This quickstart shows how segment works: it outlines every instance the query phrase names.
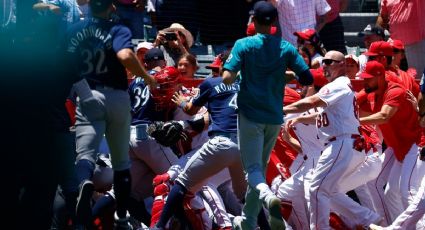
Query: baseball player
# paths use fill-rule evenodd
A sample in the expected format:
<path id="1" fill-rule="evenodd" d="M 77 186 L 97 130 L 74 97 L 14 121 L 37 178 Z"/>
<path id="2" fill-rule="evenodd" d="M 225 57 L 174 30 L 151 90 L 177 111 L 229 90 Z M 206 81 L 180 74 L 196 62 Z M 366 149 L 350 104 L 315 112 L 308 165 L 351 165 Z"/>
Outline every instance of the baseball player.
<path id="1" fill-rule="evenodd" d="M 165 173 L 170 167 L 176 163 L 178 159 L 170 147 L 160 145 L 153 137 L 149 136 L 146 132 L 148 125 L 155 121 L 167 121 L 172 119 L 175 108 L 174 104 L 168 103 L 176 90 L 178 74 L 177 70 L 173 67 L 167 67 L 159 72 L 152 70 L 150 72 L 157 80 L 158 90 L 151 91 L 148 85 L 146 85 L 141 77 L 137 77 L 130 83 L 128 91 L 129 92 L 132 108 L 132 117 L 130 137 L 130 149 L 129 154 L 131 162 L 131 166 L 130 170 L 132 179 L 132 189 L 131 196 L 140 206 L 144 206 L 143 199 L 153 196 L 153 190 L 152 181 L 155 176 Z M 146 55 L 147 57 L 146 62 L 150 62 L 150 54 L 155 52 L 151 48 Z M 150 217 L 145 216 L 144 224 L 149 225 Z M 169 85 L 175 85 L 172 87 L 166 87 Z"/>
<path id="2" fill-rule="evenodd" d="M 310 202 L 309 209 L 311 214 L 310 221 L 310 229 L 330 229 L 329 225 L 330 199 L 337 196 L 341 193 L 338 185 L 343 181 L 345 176 L 355 171 L 360 164 L 364 161 L 364 154 L 355 149 L 357 144 L 360 140 L 358 114 L 356 102 L 354 93 L 351 88 L 350 80 L 345 75 L 345 59 L 343 54 L 337 51 L 329 51 L 323 59 L 323 66 L 325 75 L 330 83 L 325 86 L 316 94 L 284 107 L 284 113 L 296 113 L 303 112 L 315 107 L 322 107 L 323 109 L 316 117 L 317 135 L 325 146 L 323 150 L 311 179 L 309 192 L 310 194 Z M 340 202 L 344 202 L 348 204 L 352 204 L 352 199 L 342 194 Z M 286 125 L 289 127 L 296 125 L 296 120 L 289 120 Z"/>
<path id="3" fill-rule="evenodd" d="M 299 77 L 301 85 L 308 85 L 312 83 L 312 76 L 306 65 L 294 47 L 286 41 L 270 34 L 271 26 L 277 19 L 277 10 L 270 2 L 259 1 L 255 3 L 252 13 L 252 19 L 255 23 L 256 35 L 240 39 L 236 42 L 224 67 L 223 78 L 225 84 L 230 84 L 236 80 L 236 74 L 240 69 L 241 79 L 241 89 L 238 94 L 238 133 L 241 156 L 249 186 L 247 192 L 245 204 L 243 210 L 242 216 L 234 219 L 235 228 L 244 228 L 251 229 L 255 228 L 258 214 L 263 202 L 270 212 L 269 221 L 272 229 L 284 229 L 284 224 L 280 212 L 280 200 L 273 194 L 265 180 L 265 169 L 270 158 L 270 154 L 280 130 L 280 126 L 283 121 L 282 105 L 284 87 L 286 82 L 284 75 L 287 67 L 291 68 Z"/>
<path id="4" fill-rule="evenodd" d="M 416 228 L 418 223 L 422 218 L 423 223 L 425 220 L 424 213 L 425 215 L 425 176 L 422 180 L 421 185 L 412 202 L 404 212 L 403 212 L 396 218 L 392 224 L 387 227 L 382 227 L 374 224 L 370 224 L 369 229 L 374 230 L 391 230 L 414 229 L 423 229 L 421 228 Z"/>
<path id="5" fill-rule="evenodd" d="M 224 168 L 228 167 L 233 180 L 233 189 L 240 189 L 245 187 L 242 167 L 237 146 L 236 122 L 237 116 L 236 98 L 239 88 L 239 84 L 225 85 L 222 78 L 208 78 L 199 86 L 199 94 L 194 98 L 192 102 L 187 102 L 181 93 L 175 94 L 173 101 L 181 107 L 187 114 L 196 114 L 206 103 L 211 119 L 211 124 L 208 131 L 210 138 L 189 160 L 182 171 L 175 180 L 175 184 L 170 192 L 159 221 L 156 225 L 156 229 L 164 229 L 168 221 L 176 208 L 183 204 L 183 200 L 186 193 L 195 193 L 202 186 L 204 181 L 215 174 L 219 172 Z M 191 128 L 202 130 L 206 126 L 202 119 L 197 124 L 191 123 Z M 241 199 L 244 190 L 236 192 Z"/>
<path id="6" fill-rule="evenodd" d="M 128 154 L 131 116 L 130 111 L 130 100 L 127 91 L 128 85 L 125 67 L 135 75 L 143 77 L 146 83 L 153 85 L 155 81 L 144 69 L 133 52 L 131 41 L 131 31 L 126 27 L 110 20 L 110 16 L 116 10 L 111 0 L 94 0 L 89 3 L 93 17 L 73 25 L 69 30 L 66 37 L 67 45 L 66 49 L 72 60 L 77 72 L 85 79 L 75 85 L 79 100 L 77 106 L 76 137 L 77 150 L 78 154 L 76 164 L 78 178 L 80 182 L 80 190 L 77 203 L 76 212 L 77 219 L 84 223 L 89 225 L 91 221 L 91 199 L 94 188 L 91 180 L 95 166 L 95 157 L 98 152 L 98 146 L 105 133 L 111 153 L 112 164 L 114 171 L 114 188 L 117 204 L 115 216 L 115 228 L 120 229 L 129 229 L 127 210 L 127 204 L 131 189 L 130 162 Z"/>
<path id="7" fill-rule="evenodd" d="M 368 182 L 369 189 L 373 198 L 374 205 L 377 212 L 385 218 L 386 224 L 391 223 L 412 201 L 413 197 L 419 186 L 419 178 L 423 176 L 422 170 L 415 170 L 415 165 L 417 161 L 418 147 L 415 143 L 419 140 L 420 134 L 420 128 L 418 124 L 418 115 L 408 98 L 406 89 L 401 85 L 389 80 L 386 76 L 384 65 L 376 61 L 369 61 L 366 65 L 365 71 L 360 74 L 364 80 L 365 86 L 365 91 L 370 94 L 369 101 L 369 107 L 362 106 L 362 109 L 368 109 L 371 115 L 360 118 L 361 124 L 377 124 L 382 133 L 382 135 L 387 147 L 382 156 L 383 160 L 382 169 L 375 181 Z M 384 191 L 382 187 L 387 184 Z"/>
<path id="8" fill-rule="evenodd" d="M 276 191 L 277 196 L 284 202 L 292 206 L 292 211 L 288 219 L 288 224 L 297 229 L 305 229 L 309 228 L 309 219 L 306 211 L 306 200 L 304 197 L 304 181 L 307 174 L 311 172 L 317 162 L 324 145 L 317 139 L 317 134 L 316 127 L 313 125 L 300 122 L 294 122 L 297 124 L 292 128 L 298 140 L 293 137 L 289 132 L 289 127 L 284 126 L 282 134 L 283 139 L 294 149 L 298 152 L 297 157 L 294 162 L 300 162 L 296 170 L 291 171 L 291 177 L 283 181 L 275 180 L 274 179 L 272 188 L 277 186 Z M 311 69 L 314 81 L 313 82 L 314 90 L 312 90 L 308 90 L 307 96 L 313 95 L 316 88 L 317 90 L 327 83 L 322 70 Z M 318 113 L 318 108 L 314 108 L 302 114 L 295 113 L 286 115 L 285 118 L 287 120 L 301 118 L 305 116 Z"/>

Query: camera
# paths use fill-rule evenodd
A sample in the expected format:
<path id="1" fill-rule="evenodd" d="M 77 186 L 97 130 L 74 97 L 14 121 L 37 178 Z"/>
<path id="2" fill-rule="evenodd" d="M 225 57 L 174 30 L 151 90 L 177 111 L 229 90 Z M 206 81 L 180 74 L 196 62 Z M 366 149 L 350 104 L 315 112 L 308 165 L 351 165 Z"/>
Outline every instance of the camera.
<path id="1" fill-rule="evenodd" d="M 177 40 L 177 36 L 175 32 L 165 32 L 165 39 L 168 41 L 173 41 Z"/>

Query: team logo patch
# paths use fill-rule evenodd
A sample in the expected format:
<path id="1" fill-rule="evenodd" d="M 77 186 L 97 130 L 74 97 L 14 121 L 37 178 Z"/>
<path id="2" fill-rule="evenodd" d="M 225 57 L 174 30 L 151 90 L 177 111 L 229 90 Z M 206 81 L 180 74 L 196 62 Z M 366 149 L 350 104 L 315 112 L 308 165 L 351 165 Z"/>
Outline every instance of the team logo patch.
<path id="1" fill-rule="evenodd" d="M 326 87 L 322 87 L 319 92 L 319 94 L 324 95 L 326 95 L 330 93 L 330 90 Z"/>

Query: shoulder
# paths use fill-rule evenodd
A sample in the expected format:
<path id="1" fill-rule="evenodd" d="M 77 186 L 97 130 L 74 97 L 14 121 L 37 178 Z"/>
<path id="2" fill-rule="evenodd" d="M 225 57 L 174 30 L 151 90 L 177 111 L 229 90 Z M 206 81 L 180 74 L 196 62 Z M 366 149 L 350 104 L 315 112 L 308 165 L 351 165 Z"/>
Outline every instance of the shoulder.
<path id="1" fill-rule="evenodd" d="M 217 77 L 215 78 L 206 78 L 199 86 L 199 88 L 207 88 L 211 87 L 216 84 L 217 84 L 216 81 L 221 79 L 221 77 Z"/>
<path id="2" fill-rule="evenodd" d="M 406 89 L 400 84 L 395 82 L 390 82 L 392 81 L 388 82 L 387 93 L 388 94 L 402 94 L 406 93 Z"/>
<path id="3" fill-rule="evenodd" d="M 111 31 L 121 33 L 131 33 L 130 29 L 126 26 L 122 24 L 118 23 L 114 23 L 112 26 Z"/>

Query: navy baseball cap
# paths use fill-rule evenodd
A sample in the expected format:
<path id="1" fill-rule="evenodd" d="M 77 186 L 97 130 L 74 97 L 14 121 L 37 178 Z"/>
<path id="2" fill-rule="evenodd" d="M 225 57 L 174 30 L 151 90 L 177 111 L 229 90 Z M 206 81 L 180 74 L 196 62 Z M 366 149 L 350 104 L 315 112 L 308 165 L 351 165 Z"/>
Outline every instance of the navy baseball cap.
<path id="1" fill-rule="evenodd" d="M 381 36 L 383 38 L 385 38 L 385 33 L 383 28 L 379 26 L 372 24 L 368 24 L 364 29 L 364 30 L 358 33 L 358 37 L 363 37 L 368 35 L 372 35 L 375 34 Z"/>
<path id="2" fill-rule="evenodd" d="M 263 1 L 259 1 L 254 4 L 253 11 L 252 9 L 249 13 L 254 16 L 257 21 L 261 24 L 265 24 L 268 25 L 272 23 L 277 18 L 278 14 L 277 9 L 269 2 Z"/>
<path id="3" fill-rule="evenodd" d="M 163 51 L 161 49 L 157 48 L 152 48 L 147 51 L 144 57 L 146 62 L 147 61 L 162 60 L 165 60 Z"/>
<path id="4" fill-rule="evenodd" d="M 90 0 L 89 3 L 89 5 L 92 11 L 97 12 L 102 12 L 108 8 L 113 2 L 113 0 Z"/>

